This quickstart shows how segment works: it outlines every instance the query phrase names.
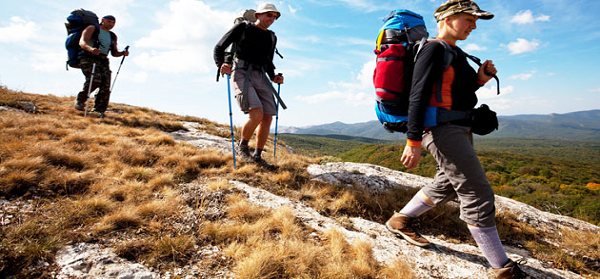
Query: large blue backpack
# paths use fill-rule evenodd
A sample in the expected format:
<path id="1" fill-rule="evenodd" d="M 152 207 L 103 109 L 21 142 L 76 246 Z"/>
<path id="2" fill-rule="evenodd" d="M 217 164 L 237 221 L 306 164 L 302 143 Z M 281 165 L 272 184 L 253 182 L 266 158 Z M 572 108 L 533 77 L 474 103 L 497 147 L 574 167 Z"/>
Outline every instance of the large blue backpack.
<path id="1" fill-rule="evenodd" d="M 79 63 L 82 54 L 82 50 L 79 43 L 83 30 L 90 25 L 94 25 L 96 27 L 93 37 L 97 39 L 100 27 L 98 17 L 94 12 L 82 9 L 78 9 L 73 11 L 67 18 L 68 23 L 65 23 L 68 35 L 65 44 L 67 50 L 68 58 L 66 65 L 67 71 L 69 66 L 73 68 L 79 68 Z"/>
<path id="2" fill-rule="evenodd" d="M 399 9 L 390 12 L 383 20 L 384 24 L 379 30 L 376 45 L 375 53 L 377 57 L 373 79 L 376 95 L 376 105 L 375 109 L 377 117 L 387 131 L 405 133 L 407 129 L 409 98 L 414 66 L 419 51 L 425 43 L 434 41 L 443 45 L 446 51 L 445 53 L 443 67 L 447 68 L 455 55 L 450 46 L 442 40 L 434 39 L 428 39 L 428 33 L 422 16 L 409 10 Z M 437 125 L 437 108 L 427 108 L 425 122 L 425 127 L 431 127 Z"/>

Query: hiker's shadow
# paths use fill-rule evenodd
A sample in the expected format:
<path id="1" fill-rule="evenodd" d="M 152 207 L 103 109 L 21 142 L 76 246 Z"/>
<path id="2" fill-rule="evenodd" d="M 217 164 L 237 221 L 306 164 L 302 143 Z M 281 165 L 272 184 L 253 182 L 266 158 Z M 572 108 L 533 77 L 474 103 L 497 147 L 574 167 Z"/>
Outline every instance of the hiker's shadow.
<path id="1" fill-rule="evenodd" d="M 486 258 L 482 256 L 476 255 L 455 250 L 451 248 L 442 245 L 434 244 L 429 247 L 424 249 L 426 249 L 439 254 L 443 254 L 457 257 L 466 261 L 472 262 L 478 264 L 480 264 L 488 268 L 491 268 Z M 564 279 L 565 277 L 558 275 L 526 265 L 520 265 L 521 269 L 525 272 L 529 274 L 532 278 L 549 279 Z"/>

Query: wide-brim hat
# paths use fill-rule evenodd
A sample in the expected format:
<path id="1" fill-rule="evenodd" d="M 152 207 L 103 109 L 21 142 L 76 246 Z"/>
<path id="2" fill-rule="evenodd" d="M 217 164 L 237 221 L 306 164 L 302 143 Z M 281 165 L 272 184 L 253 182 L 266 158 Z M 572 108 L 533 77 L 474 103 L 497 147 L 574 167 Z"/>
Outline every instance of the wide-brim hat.
<path id="1" fill-rule="evenodd" d="M 254 16 L 258 19 L 258 14 L 260 14 L 268 12 L 273 12 L 277 13 L 277 17 L 278 19 L 281 15 L 281 14 L 277 9 L 274 4 L 268 3 L 263 3 L 259 5 L 256 11 Z"/>
<path id="2" fill-rule="evenodd" d="M 473 1 L 467 0 L 449 0 L 436 9 L 434 16 L 438 22 L 439 21 L 449 16 L 460 13 L 468 13 L 477 16 L 481 19 L 488 20 L 493 18 L 494 16 L 493 14 L 486 11 L 481 10 L 477 4 Z"/>

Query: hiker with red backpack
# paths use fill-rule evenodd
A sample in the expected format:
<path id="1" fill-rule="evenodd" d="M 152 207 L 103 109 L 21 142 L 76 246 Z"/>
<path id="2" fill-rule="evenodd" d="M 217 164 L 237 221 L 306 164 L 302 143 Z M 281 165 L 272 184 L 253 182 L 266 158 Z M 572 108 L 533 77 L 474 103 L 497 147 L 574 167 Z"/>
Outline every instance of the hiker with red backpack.
<path id="1" fill-rule="evenodd" d="M 216 45 L 214 49 L 214 59 L 221 74 L 232 74 L 234 91 L 237 102 L 242 111 L 250 116 L 242 129 L 242 137 L 237 150 L 240 156 L 247 162 L 253 162 L 270 170 L 277 169 L 274 165 L 267 162 L 261 156 L 268 138 L 273 115 L 277 115 L 277 109 L 274 97 L 278 99 L 284 109 L 287 108 L 270 82 L 283 84 L 284 79 L 282 75 L 275 75 L 275 67 L 272 61 L 275 53 L 277 39 L 274 33 L 268 29 L 281 15 L 274 5 L 270 3 L 262 3 L 254 14 L 257 22 L 251 23 L 243 21 L 234 25 L 222 38 Z M 255 152 L 251 155 L 248 143 L 258 127 L 256 146 Z M 226 49 L 233 44 L 234 57 L 232 63 L 226 60 Z"/>
<path id="2" fill-rule="evenodd" d="M 411 224 L 418 216 L 436 206 L 454 198 L 460 202 L 460 218 L 467 223 L 468 228 L 485 257 L 493 268 L 496 278 L 531 278 L 520 269 L 519 265 L 508 258 L 500 240 L 495 223 L 494 193 L 473 147 L 472 129 L 473 121 L 471 117 L 461 117 L 445 122 L 426 125 L 426 112 L 428 108 L 445 111 L 463 112 L 469 116 L 477 103 L 476 91 L 498 73 L 492 61 L 485 61 L 476 72 L 469 64 L 465 53 L 455 45 L 457 41 L 466 39 L 476 27 L 477 19 L 490 20 L 494 15 L 480 9 L 475 2 L 462 0 L 449 0 L 436 9 L 434 15 L 438 23 L 438 41 L 430 40 L 421 47 L 415 61 L 409 98 L 406 128 L 407 143 L 401 157 L 402 163 L 409 169 L 416 168 L 421 157 L 421 146 L 425 147 L 436 160 L 438 170 L 432 183 L 426 185 L 404 206 L 400 212 L 396 212 L 386 223 L 386 227 L 412 244 L 422 247 L 427 247 L 431 243 L 418 233 Z M 455 54 L 448 67 L 442 67 L 449 49 Z"/>
<path id="3" fill-rule="evenodd" d="M 78 110 L 84 110 L 91 90 L 98 88 L 98 92 L 95 97 L 94 107 L 90 115 L 97 117 L 104 117 L 104 114 L 108 107 L 111 92 L 110 91 L 111 74 L 108 56 L 109 52 L 114 57 L 129 56 L 129 50 L 118 51 L 117 44 L 117 37 L 114 33 L 110 31 L 116 24 L 115 16 L 107 15 L 103 17 L 99 26 L 92 24 L 83 29 L 80 39 L 78 43 L 81 50 L 78 54 L 79 61 L 78 66 L 85 77 L 84 89 L 78 93 L 74 106 Z"/>

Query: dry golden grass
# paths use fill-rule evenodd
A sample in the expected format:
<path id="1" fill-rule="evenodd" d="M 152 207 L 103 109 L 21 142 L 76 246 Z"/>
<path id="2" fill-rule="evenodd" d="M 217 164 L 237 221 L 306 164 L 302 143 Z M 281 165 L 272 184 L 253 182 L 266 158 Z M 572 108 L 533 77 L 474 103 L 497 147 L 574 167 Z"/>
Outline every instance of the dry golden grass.
<path id="1" fill-rule="evenodd" d="M 336 231 L 331 231 L 322 238 L 326 240 L 314 239 L 310 236 L 312 231 L 301 226 L 295 219 L 289 208 L 283 208 L 267 214 L 261 213 L 259 218 L 254 218 L 255 214 L 251 213 L 253 221 L 248 221 L 245 217 L 243 222 L 225 223 L 218 225 L 212 224 L 203 231 L 208 233 L 214 241 L 225 246 L 224 254 L 233 259 L 235 263 L 234 271 L 237 278 L 383 278 L 378 271 L 380 266 L 373 260 L 371 246 L 361 241 L 353 245 L 347 243 L 343 235 Z M 228 212 L 234 211 L 238 213 L 241 200 L 229 207 Z M 263 212 L 264 208 L 253 210 L 244 210 L 244 212 Z M 231 234 L 225 238 L 223 234 Z M 256 207 L 251 204 L 246 207 Z"/>
<path id="2" fill-rule="evenodd" d="M 118 209 L 104 216 L 96 225 L 94 229 L 95 233 L 109 233 L 113 231 L 122 230 L 133 228 L 136 228 L 142 224 L 142 218 L 136 207 L 130 206 L 126 206 Z"/>
<path id="3" fill-rule="evenodd" d="M 173 115 L 154 112 L 149 110 L 111 104 L 112 109 L 121 110 L 123 114 L 111 113 L 104 119 L 84 118 L 72 108 L 72 99 L 19 93 L 0 88 L 0 105 L 18 106 L 18 102 L 31 101 L 41 108 L 37 114 L 26 114 L 18 112 L 0 112 L 0 128 L 3 133 L 0 143 L 0 196 L 15 200 L 31 194 L 45 198 L 32 215 L 21 217 L 31 221 L 2 227 L 0 234 L 4 240 L 0 247 L 0 277 L 9 274 L 19 274 L 31 277 L 26 268 L 38 260 L 48 258 L 62 243 L 90 240 L 88 234 L 78 232 L 92 232 L 91 238 L 101 239 L 108 234 L 128 235 L 130 231 L 154 231 L 157 238 L 174 233 L 169 219 L 178 214 L 178 205 L 182 204 L 178 192 L 172 189 L 178 184 L 196 179 L 203 170 L 218 166 L 227 165 L 227 161 L 213 152 L 203 152 L 187 145 L 177 143 L 163 131 L 183 129 L 181 118 Z M 180 246 L 180 239 L 163 238 L 163 247 Z M 36 223 L 39 231 L 35 234 L 22 232 Z M 29 245 L 32 243 L 50 243 L 42 245 Z M 162 252 L 153 254 L 159 257 L 166 253 Z M 21 249 L 26 243 L 31 248 Z M 181 259 L 176 253 L 173 258 Z"/>
<path id="4" fill-rule="evenodd" d="M 187 235 L 183 235 L 171 236 L 164 236 L 158 239 L 154 244 L 153 250 L 155 255 L 152 258 L 158 261 L 164 260 L 168 260 L 177 263 L 185 263 L 191 256 L 194 251 L 194 247 L 196 244 L 196 240 L 195 236 L 191 235 Z"/>
<path id="5" fill-rule="evenodd" d="M 407 263 L 400 259 L 397 259 L 390 264 L 384 267 L 381 272 L 382 278 L 391 279 L 410 279 L 415 278 L 414 272 L 413 272 L 411 267 Z"/>
<path id="6" fill-rule="evenodd" d="M 209 191 L 221 191 L 228 190 L 232 188 L 232 185 L 226 180 L 222 178 L 217 178 L 212 180 L 207 183 L 206 188 Z"/>

